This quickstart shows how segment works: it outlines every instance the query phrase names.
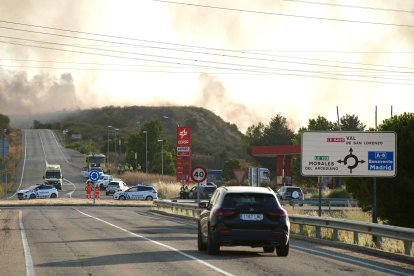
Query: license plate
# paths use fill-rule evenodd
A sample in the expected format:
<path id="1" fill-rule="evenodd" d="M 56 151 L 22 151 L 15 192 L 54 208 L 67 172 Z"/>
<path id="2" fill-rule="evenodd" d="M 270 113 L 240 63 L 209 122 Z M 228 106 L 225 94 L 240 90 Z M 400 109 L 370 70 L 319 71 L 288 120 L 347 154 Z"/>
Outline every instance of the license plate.
<path id="1" fill-rule="evenodd" d="M 241 214 L 240 217 L 241 220 L 252 221 L 259 221 L 263 220 L 263 214 Z"/>

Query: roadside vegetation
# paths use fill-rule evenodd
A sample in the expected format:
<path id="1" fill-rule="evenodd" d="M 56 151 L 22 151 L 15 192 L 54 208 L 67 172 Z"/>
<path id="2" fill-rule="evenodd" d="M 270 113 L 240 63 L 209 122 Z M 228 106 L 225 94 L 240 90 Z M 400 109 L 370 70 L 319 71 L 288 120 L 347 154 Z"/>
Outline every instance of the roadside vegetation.
<path id="1" fill-rule="evenodd" d="M 371 235 L 365 234 L 359 234 L 358 241 L 359 246 L 374 248 L 393 253 L 404 254 L 404 246 L 403 241 L 386 238 L 381 238 L 378 243 L 373 242 Z M 349 209 L 351 210 L 333 211 L 322 211 L 322 217 L 350 220 L 365 222 L 372 222 L 372 215 L 370 212 L 366 212 L 360 209 Z M 349 244 L 354 244 L 354 233 L 350 231 L 338 231 L 338 241 Z M 284 206 L 289 215 L 301 215 L 318 216 L 317 211 L 306 211 L 288 206 Z M 333 240 L 333 229 L 321 228 L 321 238 L 327 240 Z M 312 226 L 304 226 L 304 236 L 314 238 L 316 235 L 316 228 Z M 291 234 L 299 234 L 299 225 L 291 224 Z M 411 256 L 414 256 L 414 247 L 411 251 Z M 377 223 L 383 224 L 382 220 Z"/>
<path id="2" fill-rule="evenodd" d="M 0 135 L 0 139 L 5 139 L 9 142 L 8 153 L 7 157 L 0 157 L 0 199 L 3 199 L 5 195 L 6 185 L 8 191 L 11 191 L 16 177 L 16 168 L 18 163 L 20 159 L 21 151 L 21 133 L 18 129 L 13 129 L 9 126 L 10 121 L 8 117 L 0 114 L 0 129 L 1 133 Z"/>

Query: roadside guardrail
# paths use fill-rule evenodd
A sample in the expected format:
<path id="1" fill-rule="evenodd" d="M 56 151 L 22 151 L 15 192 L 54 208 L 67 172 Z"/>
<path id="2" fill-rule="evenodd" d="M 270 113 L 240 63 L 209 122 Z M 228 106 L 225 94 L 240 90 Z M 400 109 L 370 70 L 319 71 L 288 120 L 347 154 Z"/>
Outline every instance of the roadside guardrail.
<path id="1" fill-rule="evenodd" d="M 305 226 L 310 226 L 315 227 L 315 236 L 317 239 L 321 239 L 321 228 L 333 229 L 332 241 L 339 241 L 338 234 L 339 230 L 353 232 L 353 241 L 356 246 L 359 240 L 359 234 L 366 234 L 378 237 L 379 238 L 384 237 L 403 241 L 405 255 L 411 256 L 412 245 L 414 241 L 414 229 L 366 222 L 352 221 L 348 220 L 300 215 L 289 215 L 291 224 L 295 224 L 299 225 L 299 235 L 305 236 Z M 202 210 L 198 207 L 196 203 L 184 203 L 162 200 L 155 200 L 152 209 L 161 212 L 187 217 L 194 220 L 198 219 L 199 215 Z"/>
<path id="2" fill-rule="evenodd" d="M 328 206 L 330 211 L 331 206 L 332 207 L 357 207 L 358 205 L 358 200 L 354 199 L 344 198 L 322 198 L 321 201 L 321 205 L 324 206 Z M 306 198 L 303 200 L 299 200 L 295 199 L 291 200 L 281 200 L 279 201 L 283 204 L 289 204 L 293 206 L 293 207 L 299 205 L 299 206 L 304 205 L 318 206 L 320 201 L 319 198 Z"/>

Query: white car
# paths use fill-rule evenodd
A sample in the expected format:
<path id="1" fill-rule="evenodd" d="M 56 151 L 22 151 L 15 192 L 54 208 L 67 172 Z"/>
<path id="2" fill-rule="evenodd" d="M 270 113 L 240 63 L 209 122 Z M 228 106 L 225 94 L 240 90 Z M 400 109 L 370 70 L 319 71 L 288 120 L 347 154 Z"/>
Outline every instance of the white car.
<path id="1" fill-rule="evenodd" d="M 158 194 L 157 190 L 153 187 L 152 186 L 140 185 L 136 185 L 124 191 L 118 191 L 114 193 L 113 198 L 117 200 L 151 200 L 158 199 Z"/>
<path id="2" fill-rule="evenodd" d="M 28 188 L 23 190 L 19 190 L 17 193 L 17 197 L 21 200 L 26 199 L 47 198 L 57 198 L 58 196 L 58 192 L 56 188 L 54 186 L 45 184 L 36 184 Z"/>
<path id="3" fill-rule="evenodd" d="M 115 193 L 115 192 L 120 191 L 124 191 L 128 189 L 128 187 L 125 182 L 124 182 L 121 180 L 113 180 L 107 185 L 106 190 L 106 195 L 116 194 Z"/>

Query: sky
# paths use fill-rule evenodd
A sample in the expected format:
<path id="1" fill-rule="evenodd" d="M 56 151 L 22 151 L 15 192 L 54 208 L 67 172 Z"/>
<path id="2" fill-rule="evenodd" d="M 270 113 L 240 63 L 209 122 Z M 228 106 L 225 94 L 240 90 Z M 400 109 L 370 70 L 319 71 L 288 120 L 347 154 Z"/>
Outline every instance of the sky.
<path id="1" fill-rule="evenodd" d="M 390 116 L 413 111 L 414 65 L 414 0 L 387 1 L 365 0 L 251 0 L 247 1 L 213 0 L 179 0 L 175 1 L 153 0 L 2 0 L 0 6 L 0 113 L 11 116 L 24 114 L 36 116 L 37 113 L 108 106 L 199 106 L 210 110 L 228 122 L 236 124 L 243 133 L 247 127 L 260 122 L 267 124 L 279 113 L 286 118 L 293 131 L 307 126 L 310 119 L 322 116 L 333 122 L 346 114 L 355 115 L 368 127 L 375 127 L 375 107 L 379 124 Z"/>

